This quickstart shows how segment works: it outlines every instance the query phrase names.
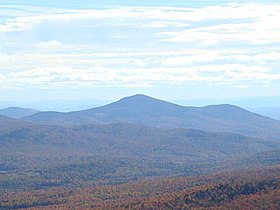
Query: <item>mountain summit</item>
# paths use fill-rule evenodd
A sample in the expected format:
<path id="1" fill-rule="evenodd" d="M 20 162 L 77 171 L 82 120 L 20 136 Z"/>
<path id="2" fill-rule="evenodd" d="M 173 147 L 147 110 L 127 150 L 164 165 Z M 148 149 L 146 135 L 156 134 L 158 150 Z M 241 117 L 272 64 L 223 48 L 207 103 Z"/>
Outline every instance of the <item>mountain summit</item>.
<path id="1" fill-rule="evenodd" d="M 184 110 L 184 107 L 168 102 L 140 94 L 136 94 L 138 95 L 135 95 L 123 98 L 118 101 L 112 103 L 105 106 L 88 110 L 82 111 L 83 112 L 87 112 L 91 111 L 96 112 L 97 110 L 102 112 L 105 111 L 118 111 L 117 115 L 126 115 L 133 114 L 138 115 L 133 117 L 141 117 L 141 113 L 143 113 L 153 115 L 171 114 L 175 114 L 180 112 Z"/>
<path id="2" fill-rule="evenodd" d="M 142 94 L 138 94 L 136 95 L 130 96 L 123 98 L 118 101 L 108 105 L 108 106 L 112 106 L 116 105 L 121 106 L 169 106 L 175 106 L 179 107 L 179 105 L 174 104 L 161 100 L 148 96 Z"/>

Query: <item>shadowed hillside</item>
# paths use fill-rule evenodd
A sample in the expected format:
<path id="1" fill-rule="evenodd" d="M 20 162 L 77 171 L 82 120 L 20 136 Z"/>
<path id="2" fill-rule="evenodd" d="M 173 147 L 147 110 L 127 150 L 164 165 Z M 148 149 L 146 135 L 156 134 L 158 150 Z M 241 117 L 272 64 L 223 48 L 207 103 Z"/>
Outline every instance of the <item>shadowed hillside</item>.
<path id="1" fill-rule="evenodd" d="M 2 124 L 0 136 L 0 148 L 2 155 L 7 154 L 17 154 L 38 155 L 53 154 L 74 155 L 82 154 L 86 155 L 91 154 L 117 156 L 161 158 L 166 159 L 171 158 L 175 160 L 201 161 L 220 160 L 243 157 L 258 152 L 270 150 L 277 148 L 280 144 L 275 141 L 265 141 L 236 134 L 211 132 L 189 129 L 161 129 L 132 124 L 122 124 L 124 123 L 101 125 L 90 125 L 65 127 L 52 125 L 38 125 L 22 121 L 14 120 L 10 118 L 2 117 L 0 124 Z"/>

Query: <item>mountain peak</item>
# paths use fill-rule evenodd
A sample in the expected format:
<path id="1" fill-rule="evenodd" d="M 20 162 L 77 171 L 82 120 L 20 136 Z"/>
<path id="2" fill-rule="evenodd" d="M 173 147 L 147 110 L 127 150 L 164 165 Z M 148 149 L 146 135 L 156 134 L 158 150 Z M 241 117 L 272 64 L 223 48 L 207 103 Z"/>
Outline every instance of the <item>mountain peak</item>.
<path id="1" fill-rule="evenodd" d="M 137 94 L 131 96 L 125 97 L 115 102 L 108 105 L 106 106 L 113 107 L 111 106 L 117 107 L 121 106 L 122 107 L 129 107 L 135 109 L 139 108 L 141 109 L 143 108 L 158 109 L 163 107 L 168 109 L 170 106 L 175 107 L 181 107 L 181 106 L 165 101 L 158 99 L 142 94 Z"/>
<path id="2" fill-rule="evenodd" d="M 159 100 L 157 99 L 143 94 L 136 94 L 131 96 L 125 97 L 123 98 L 118 101 L 127 100 L 148 100 L 146 99 L 155 100 Z"/>

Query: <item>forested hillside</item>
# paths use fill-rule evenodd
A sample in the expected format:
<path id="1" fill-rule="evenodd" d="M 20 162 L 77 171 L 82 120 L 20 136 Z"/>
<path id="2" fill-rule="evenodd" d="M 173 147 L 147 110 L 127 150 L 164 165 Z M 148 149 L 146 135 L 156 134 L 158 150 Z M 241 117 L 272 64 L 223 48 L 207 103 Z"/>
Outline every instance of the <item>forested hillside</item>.
<path id="1" fill-rule="evenodd" d="M 264 209 L 275 210 L 279 209 L 280 203 L 279 199 L 280 191 L 280 171 L 279 167 L 257 169 L 250 171 L 215 174 L 197 177 L 164 178 L 160 179 L 143 181 L 111 186 L 100 186 L 89 188 L 76 188 L 54 187 L 47 190 L 40 190 L 12 193 L 8 193 L 4 196 L 0 196 L 0 209 L 13 209 L 17 208 L 34 209 L 131 209 L 228 209 Z"/>

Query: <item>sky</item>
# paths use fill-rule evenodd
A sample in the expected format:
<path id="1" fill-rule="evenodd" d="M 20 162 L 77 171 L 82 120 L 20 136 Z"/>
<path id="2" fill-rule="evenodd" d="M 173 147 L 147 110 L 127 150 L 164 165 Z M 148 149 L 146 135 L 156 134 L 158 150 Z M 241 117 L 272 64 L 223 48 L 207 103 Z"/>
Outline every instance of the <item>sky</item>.
<path id="1" fill-rule="evenodd" d="M 0 0 L 0 101 L 24 102 L 54 100 L 114 100 L 129 95 L 140 93 L 168 100 L 188 100 L 221 99 L 261 97 L 280 95 L 280 1 L 248 1 L 244 0 L 234 1 L 191 1 L 181 0 L 143 1 L 111 0 L 107 1 L 87 0 L 76 1 L 32 0 Z"/>

